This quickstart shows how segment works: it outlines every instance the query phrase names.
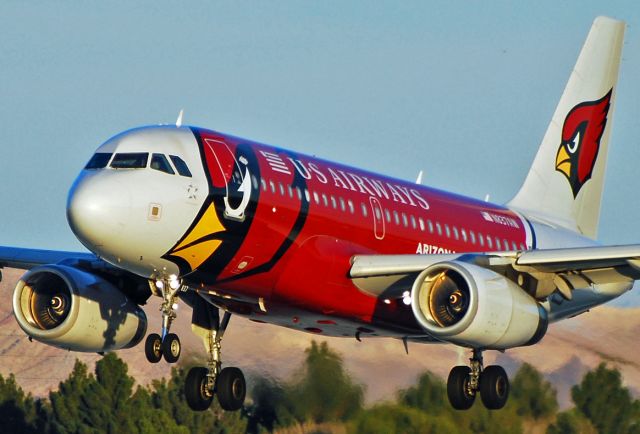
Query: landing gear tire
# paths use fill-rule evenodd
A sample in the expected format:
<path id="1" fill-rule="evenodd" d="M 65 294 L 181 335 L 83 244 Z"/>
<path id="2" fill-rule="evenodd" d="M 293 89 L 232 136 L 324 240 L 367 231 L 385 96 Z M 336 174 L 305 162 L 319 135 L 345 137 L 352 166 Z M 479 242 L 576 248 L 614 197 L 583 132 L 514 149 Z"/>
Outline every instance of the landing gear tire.
<path id="1" fill-rule="evenodd" d="M 469 386 L 471 370 L 468 366 L 455 366 L 450 372 L 447 383 L 447 393 L 450 403 L 455 410 L 468 410 L 473 404 L 475 400 L 476 394 Z"/>
<path id="2" fill-rule="evenodd" d="M 190 408 L 195 411 L 204 411 L 208 409 L 212 402 L 214 394 L 209 388 L 208 375 L 208 369 L 203 367 L 195 367 L 190 369 L 186 377 L 185 384 L 185 394 L 186 400 Z"/>
<path id="3" fill-rule="evenodd" d="M 509 394 L 509 382 L 508 377 L 504 369 L 500 366 L 493 365 L 485 368 L 480 377 L 479 387 L 482 401 L 486 408 L 492 410 L 497 410 L 503 408 L 507 401 Z"/>
<path id="4" fill-rule="evenodd" d="M 240 369 L 233 367 L 225 367 L 219 374 L 216 381 L 216 391 L 220 405 L 224 410 L 231 411 L 235 411 L 240 409 L 244 402 L 246 394 L 246 384 L 244 376 Z"/>
<path id="5" fill-rule="evenodd" d="M 148 361 L 152 363 L 157 363 L 161 360 L 163 352 L 162 345 L 162 340 L 159 334 L 153 333 L 147 336 L 145 343 L 145 354 Z"/>
<path id="6" fill-rule="evenodd" d="M 180 356 L 181 352 L 181 344 L 179 339 L 177 335 L 173 333 L 167 334 L 162 342 L 162 353 L 167 363 L 173 363 L 177 362 Z"/>

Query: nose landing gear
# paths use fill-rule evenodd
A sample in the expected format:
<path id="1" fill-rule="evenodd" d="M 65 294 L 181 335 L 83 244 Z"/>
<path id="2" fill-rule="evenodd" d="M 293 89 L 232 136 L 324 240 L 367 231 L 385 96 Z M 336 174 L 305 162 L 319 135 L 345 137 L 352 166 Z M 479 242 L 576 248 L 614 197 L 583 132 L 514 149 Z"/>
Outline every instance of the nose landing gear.
<path id="1" fill-rule="evenodd" d="M 457 366 L 452 369 L 449 375 L 447 383 L 447 394 L 450 402 L 453 408 L 459 410 L 467 410 L 473 405 L 477 393 L 480 392 L 481 398 L 483 403 L 487 409 L 494 410 L 503 408 L 507 401 L 509 393 L 509 382 L 507 374 L 502 367 L 494 365 L 483 368 L 483 363 L 482 350 L 474 349 L 472 358 L 470 360 L 470 367 L 466 366 Z"/>
<path id="2" fill-rule="evenodd" d="M 194 367 L 189 370 L 185 383 L 185 395 L 188 405 L 195 411 L 204 411 L 209 407 L 215 394 L 223 410 L 232 411 L 239 410 L 243 405 L 246 394 L 246 384 L 244 376 L 240 369 L 233 367 L 222 368 L 221 355 L 221 342 L 231 316 L 230 312 L 225 312 L 221 321 L 218 309 L 200 299 L 193 307 L 192 330 L 202 337 L 208 355 L 207 367 Z"/>
<path id="3" fill-rule="evenodd" d="M 160 290 L 163 300 L 161 307 L 162 317 L 162 328 L 161 335 L 154 333 L 148 335 L 145 344 L 145 354 L 149 362 L 156 363 L 160 361 L 163 356 L 168 363 L 174 363 L 178 361 L 181 353 L 181 344 L 179 338 L 176 334 L 170 332 L 171 325 L 173 321 L 177 316 L 175 311 L 177 307 L 176 300 L 177 293 L 182 287 L 181 283 L 177 278 L 173 278 L 156 281 L 155 285 Z"/>

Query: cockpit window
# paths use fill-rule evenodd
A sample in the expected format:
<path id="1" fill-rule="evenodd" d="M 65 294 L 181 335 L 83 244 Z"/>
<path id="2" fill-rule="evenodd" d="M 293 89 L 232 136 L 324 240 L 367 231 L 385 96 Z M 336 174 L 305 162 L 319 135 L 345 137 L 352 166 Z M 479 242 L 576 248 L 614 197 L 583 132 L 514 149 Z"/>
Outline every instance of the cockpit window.
<path id="1" fill-rule="evenodd" d="M 110 159 L 113 154 L 109 153 L 95 153 L 85 167 L 86 170 L 95 169 L 101 169 L 106 167 Z"/>
<path id="2" fill-rule="evenodd" d="M 179 157 L 174 155 L 170 155 L 170 157 L 176 169 L 181 176 L 189 177 L 193 177 L 186 163 Z"/>
<path id="3" fill-rule="evenodd" d="M 151 161 L 150 166 L 153 169 L 173 175 L 175 173 L 164 154 L 157 154 L 153 153 Z"/>
<path id="4" fill-rule="evenodd" d="M 110 167 L 116 169 L 123 169 L 142 168 L 146 168 L 149 154 L 147 153 L 117 153 L 114 157 L 111 163 Z"/>

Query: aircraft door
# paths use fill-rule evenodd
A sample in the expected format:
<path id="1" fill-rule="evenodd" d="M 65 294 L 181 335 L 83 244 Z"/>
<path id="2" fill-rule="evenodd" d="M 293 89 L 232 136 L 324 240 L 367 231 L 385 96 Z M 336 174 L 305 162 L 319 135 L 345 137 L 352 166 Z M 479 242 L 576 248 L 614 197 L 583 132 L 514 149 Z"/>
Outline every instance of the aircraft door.
<path id="1" fill-rule="evenodd" d="M 374 235 L 377 239 L 382 240 L 385 235 L 385 223 L 384 219 L 383 210 L 380 201 L 374 197 L 370 197 L 370 203 L 372 211 L 373 220 L 374 226 Z"/>

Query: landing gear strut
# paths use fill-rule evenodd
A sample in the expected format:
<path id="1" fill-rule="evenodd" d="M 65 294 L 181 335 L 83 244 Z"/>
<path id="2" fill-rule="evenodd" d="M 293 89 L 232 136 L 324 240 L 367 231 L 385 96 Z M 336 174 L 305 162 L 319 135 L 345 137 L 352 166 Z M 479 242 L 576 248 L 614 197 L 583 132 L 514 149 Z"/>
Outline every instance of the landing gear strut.
<path id="1" fill-rule="evenodd" d="M 483 368 L 483 363 L 482 350 L 474 349 L 472 357 L 470 360 L 470 366 L 457 366 L 452 369 L 449 375 L 447 383 L 447 392 L 450 403 L 454 409 L 463 410 L 467 410 L 473 405 L 477 393 L 479 392 L 483 403 L 487 409 L 495 410 L 503 408 L 507 401 L 509 393 L 509 381 L 506 373 L 502 367 L 494 365 Z"/>
<path id="2" fill-rule="evenodd" d="M 192 329 L 203 338 L 208 357 L 207 367 L 195 367 L 190 369 L 187 375 L 185 383 L 185 396 L 189 407 L 195 411 L 204 411 L 209 407 L 215 394 L 218 398 L 220 405 L 224 410 L 231 411 L 239 410 L 243 405 L 246 394 L 246 384 L 244 376 L 240 369 L 233 367 L 222 368 L 221 355 L 221 342 L 231 316 L 230 312 L 225 312 L 221 321 L 218 309 L 202 301 L 194 305 Z"/>
<path id="3" fill-rule="evenodd" d="M 170 332 L 171 325 L 176 316 L 175 310 L 177 306 L 176 303 L 176 296 L 182 285 L 180 281 L 175 277 L 170 279 L 158 280 L 156 286 L 161 292 L 163 300 L 161 307 L 162 317 L 162 328 L 161 335 L 154 333 L 148 335 L 145 344 L 145 354 L 149 362 L 156 363 L 160 361 L 163 356 L 168 363 L 173 363 L 177 362 L 181 353 L 181 344 L 177 335 Z"/>

